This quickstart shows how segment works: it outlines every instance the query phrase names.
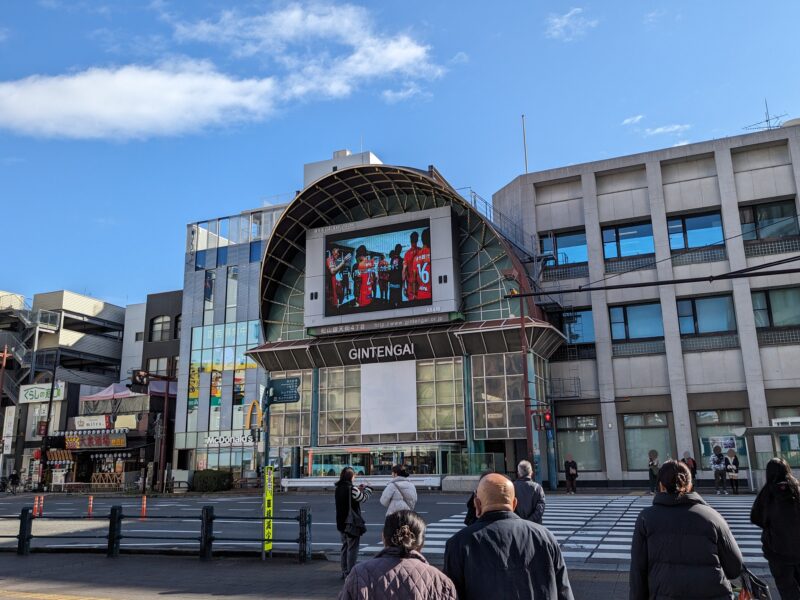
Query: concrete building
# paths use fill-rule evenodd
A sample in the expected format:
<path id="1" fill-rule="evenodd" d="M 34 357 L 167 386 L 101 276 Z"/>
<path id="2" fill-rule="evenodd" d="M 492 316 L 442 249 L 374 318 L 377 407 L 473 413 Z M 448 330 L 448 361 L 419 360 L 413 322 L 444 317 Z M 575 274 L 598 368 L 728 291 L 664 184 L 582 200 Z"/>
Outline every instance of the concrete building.
<path id="1" fill-rule="evenodd" d="M 125 318 L 120 371 L 120 380 L 129 384 L 131 372 L 142 368 L 142 361 L 145 331 L 145 317 L 146 303 L 128 304 L 125 308 Z"/>
<path id="2" fill-rule="evenodd" d="M 578 460 L 582 481 L 632 485 L 647 478 L 648 450 L 657 449 L 660 461 L 689 452 L 701 463 L 706 478 L 713 446 L 735 450 L 742 465 L 763 466 L 764 459 L 780 452 L 794 464 L 800 464 L 798 429 L 777 433 L 763 429 L 779 422 L 798 423 L 800 408 L 800 272 L 715 280 L 711 277 L 799 257 L 800 125 L 776 129 L 521 175 L 493 195 L 493 206 L 520 225 L 524 237 L 540 251 L 534 276 L 543 295 L 538 300 L 567 336 L 567 342 L 550 361 L 550 384 L 560 465 L 569 452 Z M 796 262 L 765 269 L 791 269 Z"/>

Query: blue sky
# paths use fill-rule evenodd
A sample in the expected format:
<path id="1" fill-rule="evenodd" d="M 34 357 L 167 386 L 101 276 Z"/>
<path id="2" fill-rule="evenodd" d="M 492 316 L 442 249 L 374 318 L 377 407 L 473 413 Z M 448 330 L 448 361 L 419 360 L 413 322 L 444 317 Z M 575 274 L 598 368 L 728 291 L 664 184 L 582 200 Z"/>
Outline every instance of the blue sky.
<path id="1" fill-rule="evenodd" d="M 5 253 L 0 268 L 0 288 L 26 294 L 65 288 L 122 304 L 143 301 L 147 293 L 182 287 L 185 223 L 282 200 L 302 186 L 302 164 L 330 157 L 336 148 L 371 149 L 387 163 L 424 167 L 434 163 L 456 187 L 469 186 L 486 198 L 523 171 L 520 114 L 526 113 L 530 171 L 742 133 L 745 126 L 763 119 L 765 97 L 773 113 L 800 117 L 799 47 L 796 42 L 800 3 L 774 1 L 767 9 L 753 2 L 421 2 L 223 2 L 6 0 L 0 8 L 0 229 Z"/>

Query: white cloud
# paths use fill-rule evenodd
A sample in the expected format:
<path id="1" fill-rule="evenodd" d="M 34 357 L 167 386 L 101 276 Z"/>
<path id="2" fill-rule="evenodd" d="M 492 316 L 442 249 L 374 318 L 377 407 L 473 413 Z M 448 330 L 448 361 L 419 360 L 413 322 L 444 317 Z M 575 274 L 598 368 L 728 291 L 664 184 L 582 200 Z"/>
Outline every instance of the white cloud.
<path id="1" fill-rule="evenodd" d="M 597 19 L 589 19 L 583 16 L 584 9 L 580 8 L 573 8 L 563 15 L 552 14 L 548 16 L 546 21 L 547 25 L 545 33 L 546 37 L 566 42 L 574 40 L 585 35 L 588 30 L 597 26 L 599 22 Z"/>
<path id="2" fill-rule="evenodd" d="M 682 133 L 690 129 L 692 125 L 686 124 L 672 124 L 653 128 L 648 128 L 643 131 L 648 136 L 668 134 L 673 134 Z"/>
<path id="3" fill-rule="evenodd" d="M 630 125 L 638 124 L 644 117 L 645 116 L 640 114 L 638 115 L 632 116 L 627 118 L 622 121 L 621 125 L 625 126 Z"/>
<path id="4" fill-rule="evenodd" d="M 25 135 L 82 139 L 118 138 L 123 139 L 182 134 L 195 131 L 211 125 L 222 125 L 234 122 L 263 119 L 273 111 L 278 88 L 273 78 L 255 79 L 234 79 L 218 71 L 208 62 L 182 60 L 153 66 L 130 65 L 117 68 L 94 68 L 73 74 L 56 76 L 33 76 L 20 80 L 0 83 L 0 126 Z"/>
<path id="5" fill-rule="evenodd" d="M 662 17 L 666 15 L 666 11 L 662 9 L 656 9 L 645 14 L 643 18 L 643 22 L 647 25 L 651 25 L 659 21 Z"/>
<path id="6" fill-rule="evenodd" d="M 463 64 L 468 63 L 470 59 L 469 55 L 465 52 L 459 50 L 448 62 L 451 64 Z"/>
<path id="7" fill-rule="evenodd" d="M 172 27 L 176 42 L 206 43 L 228 47 L 236 58 L 255 57 L 270 72 L 260 77 L 242 78 L 223 73 L 208 61 L 183 58 L 159 63 L 90 68 L 79 72 L 52 76 L 36 75 L 13 81 L 0 82 L 0 126 L 24 135 L 93 139 L 134 139 L 185 134 L 211 127 L 266 119 L 278 109 L 292 102 L 348 97 L 366 83 L 401 81 L 400 89 L 386 89 L 381 96 L 390 104 L 425 94 L 420 83 L 441 76 L 445 70 L 431 60 L 430 49 L 406 33 L 378 33 L 367 10 L 354 5 L 312 4 L 292 4 L 251 17 L 231 10 L 222 12 L 217 19 L 183 23 L 157 0 L 151 6 Z M 101 28 L 93 34 L 110 52 L 131 48 L 131 41 L 121 42 L 113 31 Z M 59 0 L 43 0 L 59 7 Z"/>

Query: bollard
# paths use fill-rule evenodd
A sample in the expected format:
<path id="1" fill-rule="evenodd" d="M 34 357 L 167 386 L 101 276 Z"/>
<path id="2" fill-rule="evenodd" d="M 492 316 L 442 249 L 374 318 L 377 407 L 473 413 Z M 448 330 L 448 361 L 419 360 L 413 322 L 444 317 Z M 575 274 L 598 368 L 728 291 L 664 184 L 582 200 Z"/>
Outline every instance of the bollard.
<path id="1" fill-rule="evenodd" d="M 111 509 L 109 516 L 108 545 L 107 550 L 107 557 L 114 558 L 119 556 L 120 547 L 120 543 L 122 536 L 122 507 L 118 505 L 113 505 Z"/>
<path id="2" fill-rule="evenodd" d="M 213 533 L 214 511 L 214 506 L 202 506 L 201 521 L 200 560 L 210 560 L 212 557 L 212 549 L 214 537 Z"/>
<path id="3" fill-rule="evenodd" d="M 143 495 L 141 501 L 141 509 L 140 520 L 146 520 L 147 502 L 146 495 Z"/>
<path id="4" fill-rule="evenodd" d="M 91 496 L 88 496 L 88 518 L 92 518 L 93 516 L 93 496 L 89 495 Z"/>
<path id="5" fill-rule="evenodd" d="M 32 522 L 33 516 L 31 507 L 26 507 L 21 510 L 17 552 L 18 555 L 28 555 L 30 552 L 30 542 L 32 535 Z"/>
<path id="6" fill-rule="evenodd" d="M 43 516 L 44 502 L 45 498 L 44 494 L 40 496 L 39 507 L 39 511 L 38 516 L 41 517 Z"/>
<path id="7" fill-rule="evenodd" d="M 310 507 L 305 506 L 300 509 L 299 519 L 300 531 L 299 558 L 300 563 L 304 563 L 310 560 L 312 547 L 311 535 L 312 515 Z"/>
<path id="8" fill-rule="evenodd" d="M 37 494 L 34 499 L 34 504 L 32 512 L 32 517 L 35 518 L 38 516 L 39 497 Z"/>

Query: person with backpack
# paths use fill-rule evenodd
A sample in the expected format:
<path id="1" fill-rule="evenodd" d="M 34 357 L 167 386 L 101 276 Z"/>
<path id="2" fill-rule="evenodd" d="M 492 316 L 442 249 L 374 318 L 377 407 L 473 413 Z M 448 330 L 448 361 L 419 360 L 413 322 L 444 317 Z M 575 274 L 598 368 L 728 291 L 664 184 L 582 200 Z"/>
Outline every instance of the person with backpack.
<path id="1" fill-rule="evenodd" d="M 800 484 L 794 476 L 788 463 L 780 458 L 773 458 L 766 465 L 766 483 L 759 493 L 751 510 L 750 520 L 755 525 L 762 529 L 762 549 L 782 600 L 800 600 Z"/>
<path id="2" fill-rule="evenodd" d="M 386 487 L 383 492 L 380 499 L 380 503 L 387 508 L 386 517 L 400 510 L 414 510 L 417 500 L 417 493 L 414 484 L 408 480 L 409 475 L 402 465 L 394 465 L 391 470 L 393 479 Z"/>
<path id="3" fill-rule="evenodd" d="M 457 600 L 456 590 L 452 581 L 437 568 L 430 565 L 421 553 L 424 544 L 425 522 L 417 513 L 409 510 L 399 510 L 387 516 L 384 524 L 382 536 L 384 548 L 373 558 L 360 563 L 353 568 L 346 580 L 338 600 L 400 600 L 404 599 L 445 600 Z"/>
<path id="4" fill-rule="evenodd" d="M 726 460 L 722 452 L 721 446 L 717 445 L 713 447 L 713 455 L 711 459 L 711 465 L 714 476 L 714 481 L 716 493 L 718 495 L 723 494 L 728 495 L 726 487 Z"/>
<path id="5" fill-rule="evenodd" d="M 697 483 L 697 464 L 695 460 L 691 455 L 689 451 L 685 451 L 681 462 L 686 465 L 689 469 L 692 476 L 693 482 Z"/>
<path id="6" fill-rule="evenodd" d="M 517 467 L 518 479 L 514 481 L 515 496 L 517 500 L 517 504 L 514 510 L 515 513 L 522 518 L 542 525 L 546 504 L 544 491 L 541 485 L 532 479 L 532 465 L 528 460 L 522 460 Z"/>
<path id="7" fill-rule="evenodd" d="M 336 525 L 341 537 L 341 578 L 345 579 L 356 563 L 361 537 L 366 531 L 361 513 L 361 504 L 367 501 L 373 492 L 372 488 L 363 484 L 354 486 L 355 472 L 351 467 L 346 467 L 340 472 L 340 477 L 335 486 Z"/>
<path id="8" fill-rule="evenodd" d="M 689 469 L 685 464 L 669 459 L 660 467 L 657 478 L 659 491 L 653 499 L 653 505 L 642 510 L 636 521 L 631 549 L 630 582 L 630 600 L 642 600 L 675 598 L 715 600 L 730 600 L 733 594 L 730 580 L 740 577 L 745 570 L 742 555 L 725 519 L 705 502 L 701 496 L 693 491 L 693 483 Z"/>

